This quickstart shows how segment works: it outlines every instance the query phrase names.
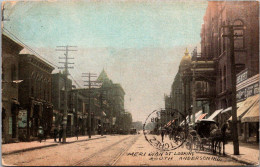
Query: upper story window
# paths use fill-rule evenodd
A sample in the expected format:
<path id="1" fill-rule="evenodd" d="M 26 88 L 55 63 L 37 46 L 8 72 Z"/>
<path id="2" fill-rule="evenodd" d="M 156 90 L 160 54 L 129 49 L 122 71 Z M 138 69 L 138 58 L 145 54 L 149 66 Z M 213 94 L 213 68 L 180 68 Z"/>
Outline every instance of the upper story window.
<path id="1" fill-rule="evenodd" d="M 222 90 L 222 70 L 220 69 L 219 73 L 219 77 L 220 85 L 219 83 L 220 87 L 219 85 L 220 91 L 221 94 Z"/>
<path id="2" fill-rule="evenodd" d="M 224 53 L 222 52 L 226 51 L 226 39 L 227 38 L 223 37 L 221 39 L 221 47 L 220 45 L 221 49 L 221 53 Z M 227 33 L 225 28 L 221 28 L 221 34 L 226 34 Z M 226 24 L 224 20 L 222 23 L 223 26 Z"/>
<path id="3" fill-rule="evenodd" d="M 223 72 L 224 70 L 223 74 L 224 72 L 223 77 L 224 75 L 224 82 L 223 80 L 224 84 L 223 82 L 224 86 L 224 90 L 226 90 L 226 66 L 224 66 Z"/>
<path id="4" fill-rule="evenodd" d="M 238 35 L 240 36 L 235 36 L 234 39 L 234 48 L 237 49 L 243 49 L 245 48 L 244 43 L 245 43 L 244 40 L 244 24 L 241 20 L 237 20 L 235 21 L 234 21 L 233 25 L 235 25 L 234 30 L 234 35 Z M 235 27 L 238 26 L 240 27 Z"/>
<path id="5" fill-rule="evenodd" d="M 12 81 L 17 80 L 17 72 L 15 64 L 12 64 L 11 67 L 11 79 Z"/>

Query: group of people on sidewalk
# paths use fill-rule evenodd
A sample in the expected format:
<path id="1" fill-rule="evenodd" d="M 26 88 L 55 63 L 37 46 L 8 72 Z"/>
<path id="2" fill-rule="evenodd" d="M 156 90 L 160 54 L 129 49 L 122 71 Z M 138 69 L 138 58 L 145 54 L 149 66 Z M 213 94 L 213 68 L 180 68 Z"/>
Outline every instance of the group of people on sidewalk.
<path id="1" fill-rule="evenodd" d="M 63 135 L 63 129 L 61 126 L 57 129 L 55 126 L 53 135 L 54 141 L 55 142 L 57 142 L 57 138 L 58 136 L 59 140 L 60 143 Z M 46 133 L 42 127 L 43 126 L 39 126 L 38 133 L 39 142 L 41 143 L 41 142 L 44 138 L 46 142 L 47 135 L 46 137 Z M 78 141 L 79 130 L 78 126 L 75 131 L 75 134 Z"/>

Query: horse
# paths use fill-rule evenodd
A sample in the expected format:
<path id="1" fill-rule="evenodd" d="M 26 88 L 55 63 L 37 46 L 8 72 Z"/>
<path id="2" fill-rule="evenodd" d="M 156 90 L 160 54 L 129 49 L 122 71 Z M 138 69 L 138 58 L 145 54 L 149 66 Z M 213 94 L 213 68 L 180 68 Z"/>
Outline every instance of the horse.
<path id="1" fill-rule="evenodd" d="M 220 130 L 217 126 L 214 126 L 211 128 L 210 135 L 212 146 L 212 152 L 215 153 L 216 153 L 216 150 L 218 146 L 219 148 L 219 154 L 221 154 L 221 143 L 223 143 L 223 155 L 225 155 L 225 143 L 226 135 L 226 131 L 228 127 L 228 125 L 226 122 L 221 128 Z"/>

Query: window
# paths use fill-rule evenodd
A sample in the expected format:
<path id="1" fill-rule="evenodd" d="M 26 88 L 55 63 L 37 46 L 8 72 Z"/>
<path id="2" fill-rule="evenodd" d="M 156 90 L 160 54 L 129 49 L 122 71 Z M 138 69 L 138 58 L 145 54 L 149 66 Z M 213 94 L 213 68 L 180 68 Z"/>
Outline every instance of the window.
<path id="1" fill-rule="evenodd" d="M 221 53 L 223 53 L 226 49 L 226 39 L 227 38 L 223 37 L 221 39 Z M 223 34 L 223 35 L 227 33 L 225 29 L 226 28 L 222 28 L 221 30 L 221 34 Z M 222 25 L 225 25 L 225 21 L 224 22 L 223 20 Z"/>
<path id="2" fill-rule="evenodd" d="M 224 75 L 223 73 L 224 81 L 223 80 L 224 83 L 224 90 L 226 90 L 226 66 L 224 66 Z"/>
<path id="3" fill-rule="evenodd" d="M 2 81 L 4 81 L 5 77 L 4 72 L 5 74 L 4 69 L 5 68 L 2 68 Z"/>
<path id="4" fill-rule="evenodd" d="M 31 96 L 34 96 L 34 86 L 31 86 Z"/>
<path id="5" fill-rule="evenodd" d="M 220 84 L 219 89 L 220 87 L 220 94 L 222 91 L 222 72 L 220 68 L 219 74 L 219 78 Z"/>
<path id="6" fill-rule="evenodd" d="M 234 21 L 233 25 L 238 26 L 240 27 L 234 27 L 234 35 L 238 35 L 240 36 L 235 36 L 234 39 L 234 48 L 237 49 L 244 49 L 244 24 L 241 20 L 238 20 Z"/>
<path id="7" fill-rule="evenodd" d="M 17 74 L 16 67 L 13 63 L 11 66 L 11 80 L 13 81 L 17 79 Z"/>

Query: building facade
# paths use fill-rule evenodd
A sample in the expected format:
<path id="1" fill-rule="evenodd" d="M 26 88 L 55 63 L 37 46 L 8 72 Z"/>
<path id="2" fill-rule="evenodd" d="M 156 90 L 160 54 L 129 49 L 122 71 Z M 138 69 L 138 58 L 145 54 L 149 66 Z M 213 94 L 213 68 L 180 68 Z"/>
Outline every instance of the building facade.
<path id="1" fill-rule="evenodd" d="M 58 73 L 52 74 L 52 100 L 54 112 L 54 115 L 53 120 L 55 123 L 56 128 L 58 128 L 60 127 L 62 123 L 63 115 L 65 107 L 65 79 L 66 75 L 60 72 Z M 74 119 L 71 101 L 71 95 L 72 85 L 72 81 L 69 79 L 67 79 L 67 114 L 68 112 L 67 121 L 67 126 L 66 130 L 67 132 L 67 136 L 71 136 L 74 130 L 73 129 L 73 121 Z"/>
<path id="2" fill-rule="evenodd" d="M 237 74 L 244 69 L 248 69 L 248 76 L 250 77 L 255 75 L 259 73 L 259 31 L 258 33 L 259 25 L 259 13 L 258 2 L 225 1 L 213 1 L 208 3 L 208 7 L 205 14 L 201 32 L 201 57 L 205 58 L 209 58 L 215 61 L 216 87 L 214 87 L 216 93 L 215 106 L 216 109 L 226 108 L 231 105 L 231 69 L 229 56 L 230 54 L 230 42 L 228 38 L 222 37 L 222 34 L 227 34 L 228 32 L 227 28 L 223 27 L 226 25 L 230 25 L 241 26 L 234 28 L 234 34 L 241 36 L 234 38 L 236 72 Z"/>
<path id="3" fill-rule="evenodd" d="M 18 117 L 20 104 L 18 94 L 19 82 L 19 53 L 23 48 L 22 46 L 15 42 L 7 36 L 6 35 L 2 35 L 2 142 L 5 143 L 17 141 L 18 137 Z"/>
<path id="4" fill-rule="evenodd" d="M 52 81 L 51 74 L 54 69 L 51 65 L 39 58 L 34 55 L 28 54 L 19 54 L 19 79 L 24 81 L 19 85 L 19 97 L 22 109 L 26 111 L 27 119 L 26 121 L 27 123 L 25 128 L 21 128 L 22 134 L 24 134 L 25 129 L 27 134 L 27 139 L 29 140 L 34 137 L 37 137 L 37 131 L 40 125 L 44 128 L 46 135 L 50 135 L 51 127 L 52 129 L 53 110 L 52 99 L 51 100 L 52 92 L 51 87 Z"/>

